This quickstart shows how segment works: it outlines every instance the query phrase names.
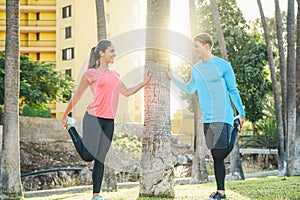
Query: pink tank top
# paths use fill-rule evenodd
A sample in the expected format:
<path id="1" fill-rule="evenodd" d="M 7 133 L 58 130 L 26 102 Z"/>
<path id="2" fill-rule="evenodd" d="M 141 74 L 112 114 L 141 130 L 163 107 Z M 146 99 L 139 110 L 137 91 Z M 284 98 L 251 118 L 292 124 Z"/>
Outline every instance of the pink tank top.
<path id="1" fill-rule="evenodd" d="M 89 104 L 87 108 L 87 112 L 91 115 L 104 118 L 113 119 L 115 118 L 115 116 L 118 104 L 120 89 L 121 85 L 120 76 L 116 71 L 112 70 L 111 73 L 104 73 L 94 68 L 91 68 L 86 70 L 86 72 L 82 75 L 88 80 L 90 88 L 92 92 L 93 96 L 93 101 Z"/>

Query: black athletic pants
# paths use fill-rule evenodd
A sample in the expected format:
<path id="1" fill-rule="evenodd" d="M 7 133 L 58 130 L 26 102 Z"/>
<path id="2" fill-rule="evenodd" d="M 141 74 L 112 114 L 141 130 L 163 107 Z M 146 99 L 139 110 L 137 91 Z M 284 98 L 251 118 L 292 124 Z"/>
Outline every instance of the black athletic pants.
<path id="1" fill-rule="evenodd" d="M 113 136 L 114 128 L 114 119 L 108 119 L 97 117 L 90 115 L 86 112 L 83 121 L 83 138 L 79 135 L 75 127 L 71 127 L 68 131 L 71 137 L 75 147 L 78 153 L 83 160 L 89 162 L 94 161 L 94 165 L 92 174 L 93 186 L 93 193 L 99 193 L 101 188 L 103 178 L 104 168 L 104 163 L 106 155 L 110 147 Z"/>
<path id="2" fill-rule="evenodd" d="M 214 171 L 215 177 L 217 184 L 217 190 L 225 190 L 225 180 L 226 172 L 224 160 L 229 154 L 232 150 L 234 146 L 236 138 L 238 133 L 238 129 L 235 127 L 231 133 L 231 139 L 227 148 L 223 149 L 212 149 L 211 152 L 213 157 L 214 163 Z"/>

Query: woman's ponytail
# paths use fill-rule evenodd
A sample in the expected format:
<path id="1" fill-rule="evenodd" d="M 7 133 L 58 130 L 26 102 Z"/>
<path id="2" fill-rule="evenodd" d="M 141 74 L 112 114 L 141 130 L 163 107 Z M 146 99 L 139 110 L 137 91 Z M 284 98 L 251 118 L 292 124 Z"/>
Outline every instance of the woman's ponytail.
<path id="1" fill-rule="evenodd" d="M 90 52 L 90 56 L 88 66 L 88 68 L 97 68 L 100 62 L 99 63 L 100 59 L 100 55 L 98 53 L 98 57 L 95 52 L 96 47 L 93 47 Z"/>
<path id="2" fill-rule="evenodd" d="M 112 45 L 111 41 L 107 40 L 102 40 L 98 42 L 97 46 L 93 47 L 92 48 L 90 52 L 90 56 L 88 66 L 88 68 L 98 68 L 100 65 L 100 51 L 105 52 L 105 51 L 108 47 Z"/>

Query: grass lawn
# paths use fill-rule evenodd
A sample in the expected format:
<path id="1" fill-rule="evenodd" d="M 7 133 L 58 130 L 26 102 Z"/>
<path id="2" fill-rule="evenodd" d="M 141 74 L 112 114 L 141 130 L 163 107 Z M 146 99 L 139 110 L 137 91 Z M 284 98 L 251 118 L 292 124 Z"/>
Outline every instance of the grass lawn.
<path id="1" fill-rule="evenodd" d="M 300 200 L 300 176 L 297 177 L 289 177 L 284 179 L 277 177 L 272 177 L 252 178 L 242 181 L 226 181 L 226 193 L 228 197 L 227 200 L 266 200 L 264 199 L 273 200 Z M 175 200 L 203 200 L 208 199 L 209 194 L 215 191 L 215 183 L 211 182 L 206 184 L 194 185 L 175 185 Z M 138 198 L 138 187 L 127 189 L 119 189 L 118 192 L 110 193 L 102 193 L 106 200 L 163 200 L 163 198 Z M 88 192 L 73 194 L 55 195 L 46 197 L 26 198 L 24 199 L 28 200 L 91 200 L 91 191 Z"/>

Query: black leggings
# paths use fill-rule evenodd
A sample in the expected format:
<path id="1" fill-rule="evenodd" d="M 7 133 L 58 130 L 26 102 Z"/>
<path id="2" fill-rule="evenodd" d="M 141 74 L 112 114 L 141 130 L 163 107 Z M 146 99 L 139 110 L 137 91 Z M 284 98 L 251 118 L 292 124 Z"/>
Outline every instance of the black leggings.
<path id="1" fill-rule="evenodd" d="M 92 174 L 93 186 L 93 193 L 99 193 L 101 188 L 103 178 L 104 168 L 104 163 L 106 155 L 110 147 L 113 135 L 114 129 L 114 119 L 108 119 L 97 117 L 90 115 L 86 112 L 83 121 L 83 138 L 79 135 L 75 127 L 71 127 L 68 131 L 70 135 L 76 149 L 81 158 L 85 161 L 89 162 L 94 161 L 94 165 Z"/>
<path id="2" fill-rule="evenodd" d="M 224 160 L 229 154 L 232 150 L 234 146 L 236 138 L 238 133 L 238 129 L 236 128 L 234 128 L 231 134 L 231 139 L 228 147 L 224 149 L 212 149 L 211 152 L 213 157 L 214 163 L 214 171 L 215 177 L 217 184 L 217 190 L 225 190 L 225 180 L 226 172 Z"/>

